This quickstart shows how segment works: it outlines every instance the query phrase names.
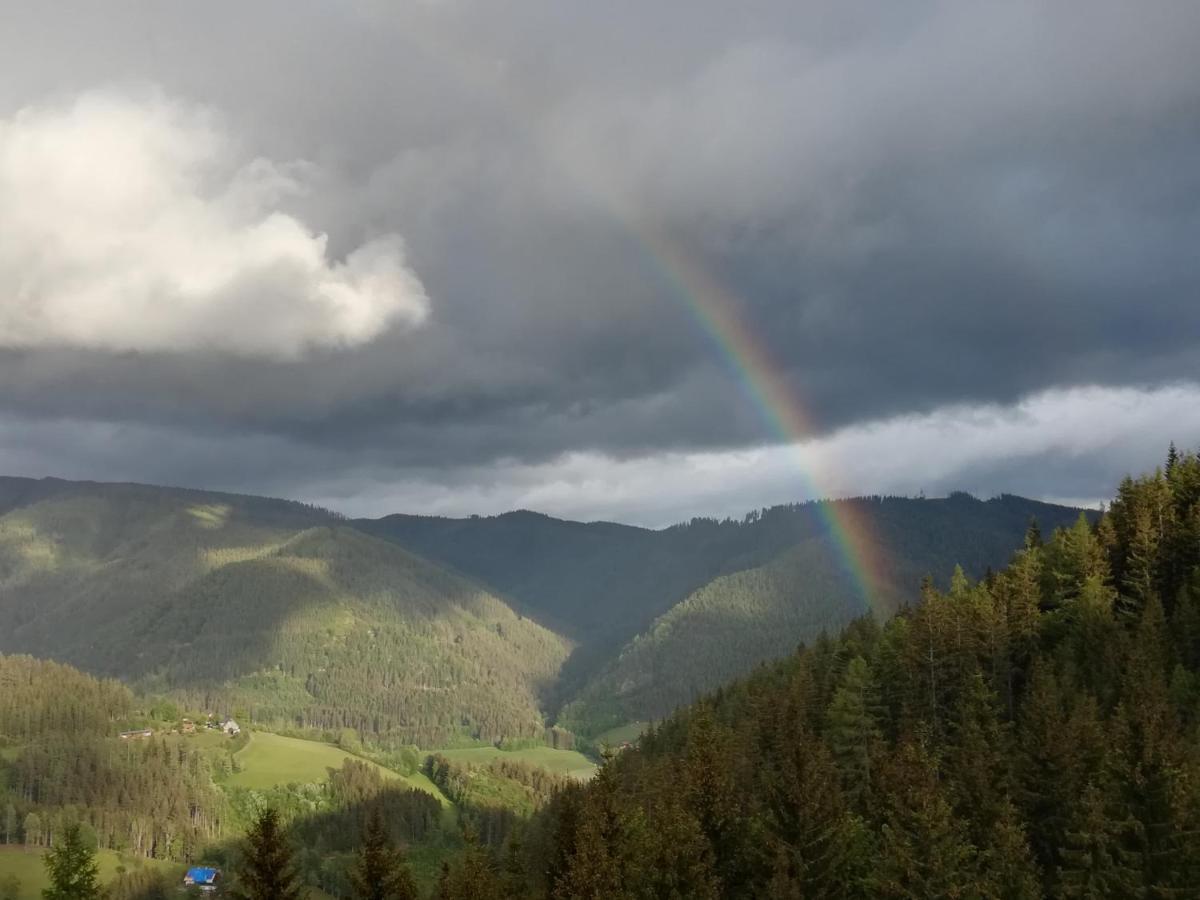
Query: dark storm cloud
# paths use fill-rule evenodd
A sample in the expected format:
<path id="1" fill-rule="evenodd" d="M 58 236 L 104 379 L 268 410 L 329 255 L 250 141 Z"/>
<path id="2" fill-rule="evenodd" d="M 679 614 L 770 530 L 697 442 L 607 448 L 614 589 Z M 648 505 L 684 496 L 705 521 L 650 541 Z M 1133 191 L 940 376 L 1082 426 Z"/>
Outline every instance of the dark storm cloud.
<path id="1" fill-rule="evenodd" d="M 936 409 L 947 404 L 1013 403 L 1032 393 L 1078 384 L 1159 386 L 1200 372 L 1200 73 L 1200 8 L 1191 2 L 937 3 L 447 3 L 29 4 L 5 12 L 0 119 L 91 90 L 122 98 L 152 88 L 184 109 L 209 108 L 241 162 L 302 160 L 303 189 L 277 199 L 278 210 L 328 235 L 334 261 L 382 235 L 397 235 L 430 303 L 424 322 L 292 355 L 245 352 L 236 333 L 183 353 L 172 343 L 77 345 L 54 330 L 40 344 L 0 348 L 0 411 L 22 422 L 74 422 L 100 443 L 68 453 L 61 466 L 104 475 L 104 447 L 127 441 L 122 457 L 143 460 L 148 479 L 203 481 L 233 463 L 284 493 L 323 467 L 438 478 L 503 459 L 534 465 L 573 452 L 599 451 L 619 458 L 744 446 L 775 439 L 627 220 L 631 215 L 660 227 L 723 282 L 822 430 Z M 238 328 L 273 328 L 250 314 Z"/>

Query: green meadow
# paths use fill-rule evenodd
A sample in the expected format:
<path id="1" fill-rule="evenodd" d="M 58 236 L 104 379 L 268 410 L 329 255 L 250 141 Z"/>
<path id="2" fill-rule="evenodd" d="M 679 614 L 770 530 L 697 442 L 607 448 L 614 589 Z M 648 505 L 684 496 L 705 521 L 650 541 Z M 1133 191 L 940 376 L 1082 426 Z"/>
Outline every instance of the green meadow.
<path id="1" fill-rule="evenodd" d="M 15 875 L 20 881 L 19 900 L 40 900 L 42 890 L 49 886 L 40 851 L 27 851 L 19 847 L 0 847 L 0 880 L 9 875 Z M 181 864 L 119 856 L 115 851 L 102 850 L 97 852 L 101 883 L 107 883 L 116 877 L 118 867 L 123 866 L 131 871 L 144 867 L 170 872 L 177 871 L 181 879 L 184 868 Z"/>
<path id="2" fill-rule="evenodd" d="M 444 803 L 449 803 L 427 777 L 420 773 L 406 776 L 371 762 L 330 744 L 282 736 L 266 732 L 253 732 L 247 745 L 235 754 L 235 759 L 241 770 L 228 778 L 224 783 L 234 787 L 262 789 L 290 783 L 316 783 L 326 779 L 328 769 L 341 767 L 346 759 L 358 759 L 379 770 L 384 777 L 404 781 L 412 787 L 434 795 Z"/>
<path id="3" fill-rule="evenodd" d="M 597 746 L 618 747 L 624 742 L 634 742 L 640 737 L 647 727 L 647 722 L 632 722 L 605 731 L 595 737 L 594 742 Z"/>
<path id="4" fill-rule="evenodd" d="M 546 769 L 557 774 L 565 775 L 582 780 L 589 780 L 596 771 L 596 766 L 582 754 L 575 751 L 565 751 L 542 746 L 515 750 L 503 750 L 491 746 L 433 751 L 454 762 L 478 766 L 485 766 L 494 760 L 505 760 L 524 763 Z"/>

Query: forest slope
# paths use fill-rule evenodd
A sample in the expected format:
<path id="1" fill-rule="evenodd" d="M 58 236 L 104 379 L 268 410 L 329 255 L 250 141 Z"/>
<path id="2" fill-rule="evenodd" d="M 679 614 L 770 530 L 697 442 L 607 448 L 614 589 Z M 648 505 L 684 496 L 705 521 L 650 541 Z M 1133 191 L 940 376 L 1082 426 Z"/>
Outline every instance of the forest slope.
<path id="1" fill-rule="evenodd" d="M 870 617 L 679 712 L 608 763 L 588 786 L 568 789 L 519 837 L 521 864 L 468 860 L 445 878 L 447 899 L 680 896 L 728 900 L 763 897 L 924 898 L 1196 897 L 1200 867 L 1200 459 L 1173 453 L 1167 470 L 1122 485 L 1110 512 L 1096 522 L 1082 518 L 1044 543 L 1031 533 L 1006 569 L 976 583 L 957 573 L 944 591 L 926 585 L 923 600 L 881 625 Z"/>
<path id="2" fill-rule="evenodd" d="M 726 565 L 736 570 L 718 577 L 679 602 L 608 659 L 560 714 L 562 726 L 591 735 L 627 722 L 658 719 L 700 695 L 827 633 L 834 633 L 855 618 L 871 611 L 881 621 L 917 599 L 922 577 L 952 571 L 957 565 L 976 578 L 1001 565 L 1032 520 L 1049 529 L 1066 526 L 1080 511 L 1006 495 L 983 502 L 963 493 L 943 499 L 882 498 L 839 501 L 769 509 L 739 528 L 761 534 L 756 542 L 761 548 L 788 547 L 763 564 L 735 569 L 755 556 L 750 553 Z M 874 560 L 874 578 L 866 594 L 859 572 L 850 572 L 842 551 L 824 525 L 829 505 L 854 505 L 856 521 L 867 523 L 858 539 L 868 544 L 862 551 Z M 797 542 L 787 547 L 788 536 Z"/>
<path id="3" fill-rule="evenodd" d="M 178 694 L 193 707 L 239 713 L 261 723 L 320 728 L 350 727 L 382 740 L 440 746 L 464 736 L 492 739 L 541 736 L 538 693 L 553 679 L 569 651 L 569 642 L 523 617 L 477 585 L 401 549 L 343 525 L 331 514 L 284 502 L 117 485 L 79 485 L 70 491 L 59 484 L 46 496 L 9 508 L 0 522 L 0 651 L 32 652 Z"/>

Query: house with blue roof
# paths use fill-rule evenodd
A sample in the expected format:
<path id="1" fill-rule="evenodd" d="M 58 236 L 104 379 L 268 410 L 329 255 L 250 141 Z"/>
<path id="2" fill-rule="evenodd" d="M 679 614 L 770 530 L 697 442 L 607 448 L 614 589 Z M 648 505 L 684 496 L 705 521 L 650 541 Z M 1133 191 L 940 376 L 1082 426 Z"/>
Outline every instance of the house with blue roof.
<path id="1" fill-rule="evenodd" d="M 189 887 L 194 886 L 205 892 L 217 891 L 221 874 L 219 868 L 198 866 L 189 868 L 184 877 L 184 886 Z"/>

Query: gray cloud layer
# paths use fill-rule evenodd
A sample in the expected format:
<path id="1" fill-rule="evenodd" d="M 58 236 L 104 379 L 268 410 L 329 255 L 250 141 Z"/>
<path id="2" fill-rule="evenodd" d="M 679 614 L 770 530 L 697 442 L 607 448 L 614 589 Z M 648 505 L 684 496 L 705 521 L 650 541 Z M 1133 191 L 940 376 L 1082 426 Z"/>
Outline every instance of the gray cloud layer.
<path id="1" fill-rule="evenodd" d="M 263 253 L 239 257 L 254 274 L 236 294 L 189 316 L 181 303 L 160 304 L 151 323 L 132 306 L 89 327 L 44 304 L 15 324 L 21 268 L 0 263 L 0 415 L 110 442 L 153 431 L 158 449 L 129 438 L 159 480 L 208 479 L 216 466 L 187 463 L 198 436 L 226 471 L 259 471 L 274 491 L 310 493 L 315 462 L 346 474 L 450 484 L 493 465 L 543 465 L 571 452 L 626 459 L 754 446 L 775 439 L 631 223 L 652 224 L 728 287 L 739 316 L 764 343 L 821 432 L 963 404 L 1010 404 L 1047 389 L 1084 385 L 1153 387 L 1196 377 L 1200 361 L 1200 8 L 1192 2 L 935 3 L 490 3 L 451 0 L 423 3 L 12 4 L 0 34 L 0 119 L 11 128 L 37 110 L 69 109 L 86 95 L 134 114 L 145 97 L 219 123 L 223 158 L 245 166 L 262 159 L 304 188 L 277 192 L 235 221 L 242 230 L 273 216 L 296 226 L 266 260 L 316 259 L 301 278 L 263 280 Z M 382 250 L 390 290 L 375 295 L 345 274 L 381 238 L 404 241 L 404 255 Z M 106 477 L 105 453 L 78 442 L 64 467 Z M 329 311 L 317 286 L 341 275 L 361 304 Z M 90 157 L 84 169 L 99 184 L 125 178 L 124 160 Z M 145 249 L 156 284 L 181 277 L 150 242 Z M 399 293 L 403 300 L 359 328 L 348 308 L 378 313 Z M 222 186 L 204 182 L 181 199 L 211 199 Z M 224 252 L 240 232 L 228 226 L 209 242 Z M 996 490 L 1012 479 L 989 461 Z M 1105 422 L 1094 422 L 1095 444 L 1103 454 Z"/>

